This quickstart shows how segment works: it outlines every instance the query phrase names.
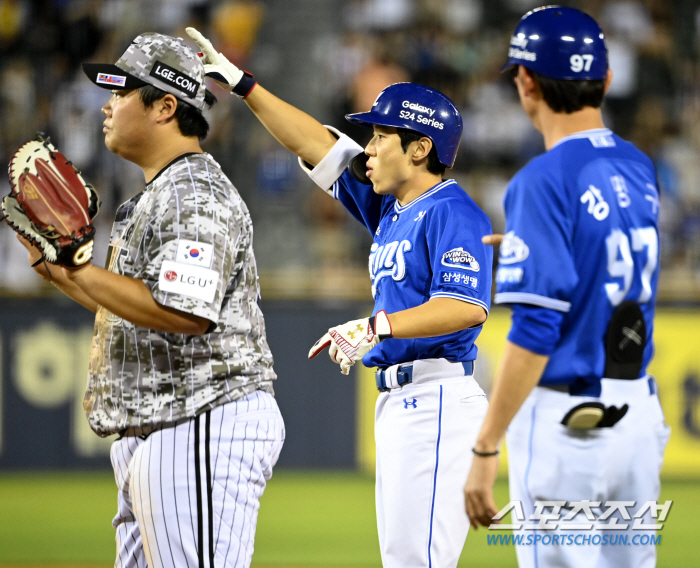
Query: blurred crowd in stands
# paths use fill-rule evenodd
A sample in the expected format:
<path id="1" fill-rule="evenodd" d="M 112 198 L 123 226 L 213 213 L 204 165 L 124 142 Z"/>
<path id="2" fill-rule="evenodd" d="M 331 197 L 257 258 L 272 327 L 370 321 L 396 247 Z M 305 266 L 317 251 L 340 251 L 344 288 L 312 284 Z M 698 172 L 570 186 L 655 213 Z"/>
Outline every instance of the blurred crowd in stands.
<path id="1" fill-rule="evenodd" d="M 96 263 L 103 261 L 115 207 L 144 187 L 141 169 L 112 155 L 103 146 L 100 109 L 109 94 L 93 86 L 79 70 L 81 61 L 115 62 L 134 36 L 149 30 L 185 37 L 184 26 L 193 25 L 210 37 L 217 48 L 285 99 L 286 92 L 308 92 L 307 106 L 299 105 L 365 144 L 369 132 L 344 121 L 345 113 L 368 110 L 382 88 L 397 81 L 414 81 L 445 91 L 463 112 L 465 129 L 455 169 L 449 171 L 488 213 L 496 230 L 503 229 L 502 199 L 508 180 L 525 162 L 544 150 L 541 138 L 522 111 L 508 74 L 500 74 L 513 28 L 522 14 L 540 3 L 525 0 L 0 0 L 0 162 L 6 163 L 16 147 L 39 130 L 47 133 L 98 189 L 104 204 L 96 222 L 98 231 Z M 606 33 L 614 79 L 604 107 L 605 124 L 634 143 L 656 161 L 661 189 L 661 239 L 662 299 L 700 301 L 700 0 L 582 0 L 561 2 L 587 11 L 599 21 Z M 249 205 L 255 224 L 255 246 L 263 287 L 274 297 L 317 296 L 320 281 L 329 297 L 366 297 L 370 285 L 365 269 L 370 237 L 337 203 L 313 187 L 297 166 L 295 157 L 284 150 L 253 120 L 244 104 L 211 84 L 220 102 L 208 114 L 213 128 L 203 147 L 218 159 Z M 0 227 L 0 289 L 11 294 L 39 293 L 47 289 L 27 265 L 25 252 L 9 229 Z M 7 194 L 7 181 L 0 178 L 0 191 Z M 293 17 L 301 13 L 318 17 Z"/>

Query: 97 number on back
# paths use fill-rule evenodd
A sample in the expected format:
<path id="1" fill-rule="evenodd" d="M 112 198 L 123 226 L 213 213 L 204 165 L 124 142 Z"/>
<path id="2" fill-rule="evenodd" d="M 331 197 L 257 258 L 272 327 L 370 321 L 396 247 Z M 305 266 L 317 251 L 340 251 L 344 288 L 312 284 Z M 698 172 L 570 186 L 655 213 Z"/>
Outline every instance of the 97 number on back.
<path id="1" fill-rule="evenodd" d="M 645 264 L 641 272 L 641 291 L 637 301 L 642 304 L 648 302 L 652 295 L 651 280 L 658 263 L 658 235 L 654 226 L 630 229 L 631 243 L 627 234 L 619 229 L 614 229 L 606 239 L 608 258 L 608 272 L 612 278 L 622 278 L 622 285 L 617 282 L 610 282 L 605 284 L 605 289 L 609 300 L 613 306 L 619 305 L 626 297 L 631 287 L 634 273 L 634 263 L 631 251 L 641 252 L 646 249 L 647 257 Z"/>

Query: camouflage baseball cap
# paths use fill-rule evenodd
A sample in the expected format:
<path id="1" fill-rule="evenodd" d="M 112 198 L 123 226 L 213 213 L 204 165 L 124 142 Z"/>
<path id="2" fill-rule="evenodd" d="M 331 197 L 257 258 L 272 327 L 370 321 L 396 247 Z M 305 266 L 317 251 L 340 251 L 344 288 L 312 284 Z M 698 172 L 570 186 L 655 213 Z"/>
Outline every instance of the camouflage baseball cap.
<path id="1" fill-rule="evenodd" d="M 133 89 L 150 84 L 201 110 L 205 107 L 204 66 L 197 54 L 181 39 L 157 33 L 144 33 L 135 38 L 116 64 L 86 63 L 82 65 L 83 70 L 91 81 L 100 87 L 111 90 Z"/>

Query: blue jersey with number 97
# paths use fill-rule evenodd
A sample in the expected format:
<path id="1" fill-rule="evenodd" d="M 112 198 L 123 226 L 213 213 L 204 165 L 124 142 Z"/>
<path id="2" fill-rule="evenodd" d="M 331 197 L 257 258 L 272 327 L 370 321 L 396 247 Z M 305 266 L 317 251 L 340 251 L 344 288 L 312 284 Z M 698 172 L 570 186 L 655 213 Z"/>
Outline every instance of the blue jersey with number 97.
<path id="1" fill-rule="evenodd" d="M 529 162 L 511 181 L 505 196 L 506 234 L 501 246 L 496 282 L 497 286 L 496 303 L 521 304 L 543 307 L 563 313 L 560 338 L 540 381 L 541 385 L 572 384 L 578 381 L 588 384 L 598 383 L 605 369 L 605 337 L 613 311 L 626 299 L 639 302 L 645 319 L 647 335 L 641 377 L 653 354 L 652 332 L 659 257 L 658 222 L 659 195 L 654 167 L 649 157 L 605 128 L 577 133 L 563 139 L 548 151 Z"/>

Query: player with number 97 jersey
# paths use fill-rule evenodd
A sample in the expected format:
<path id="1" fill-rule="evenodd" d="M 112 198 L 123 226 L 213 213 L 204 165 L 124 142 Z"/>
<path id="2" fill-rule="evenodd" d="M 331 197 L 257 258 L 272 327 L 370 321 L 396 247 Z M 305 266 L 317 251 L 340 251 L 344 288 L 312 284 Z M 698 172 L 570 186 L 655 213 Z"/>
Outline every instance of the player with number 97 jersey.
<path id="1" fill-rule="evenodd" d="M 646 324 L 646 339 L 640 376 L 644 374 L 653 353 L 652 333 L 658 268 L 658 192 L 654 165 L 646 155 L 608 130 L 602 129 L 579 133 L 562 139 L 554 148 L 532 160 L 512 180 L 505 195 L 506 231 L 500 250 L 495 303 L 526 304 L 549 309 L 544 317 L 561 319 L 561 337 L 540 380 L 540 385 L 572 385 L 577 392 L 598 396 L 606 360 L 604 339 L 614 310 L 626 299 L 639 302 Z M 513 329 L 517 343 L 528 345 L 527 330 L 536 336 L 540 331 L 536 326 Z"/>
<path id="2" fill-rule="evenodd" d="M 512 308 L 512 324 L 492 386 L 489 409 L 474 449 L 475 457 L 465 487 L 465 505 L 472 523 L 489 527 L 498 513 L 492 491 L 496 470 L 494 458 L 506 430 L 510 498 L 521 506 L 524 519 L 539 520 L 543 505 L 557 503 L 567 511 L 557 524 L 545 524 L 553 543 L 580 529 L 585 540 L 578 546 L 515 545 L 519 568 L 606 568 L 610 566 L 652 568 L 656 565 L 655 547 L 595 546 L 614 529 L 617 537 L 632 543 L 638 528 L 620 517 L 599 512 L 596 521 L 576 508 L 582 503 L 604 508 L 613 503 L 649 503 L 659 499 L 659 476 L 668 436 L 654 378 L 646 374 L 653 352 L 653 318 L 658 276 L 659 239 L 658 234 L 659 193 L 653 162 L 634 146 L 612 133 L 604 124 L 600 106 L 613 79 L 603 30 L 591 16 L 573 8 L 547 5 L 524 14 L 512 36 L 505 70 L 510 70 L 523 109 L 544 138 L 546 152 L 530 161 L 512 180 L 505 194 L 506 232 L 500 245 L 495 302 Z M 514 540 L 524 542 L 538 525 L 514 525 Z M 640 508 L 635 515 L 651 529 L 652 516 Z"/>

